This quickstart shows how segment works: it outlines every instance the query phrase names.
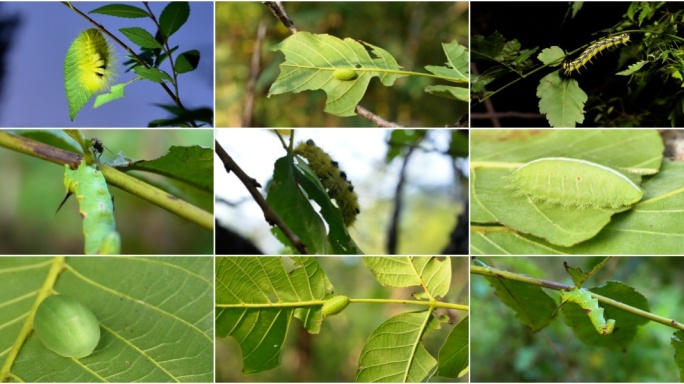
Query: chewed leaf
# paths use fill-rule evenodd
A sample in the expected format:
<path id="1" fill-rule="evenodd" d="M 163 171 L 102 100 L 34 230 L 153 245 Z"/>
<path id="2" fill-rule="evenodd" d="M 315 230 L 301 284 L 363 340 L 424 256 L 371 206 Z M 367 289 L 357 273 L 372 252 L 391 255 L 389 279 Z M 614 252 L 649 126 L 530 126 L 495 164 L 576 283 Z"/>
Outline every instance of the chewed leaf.
<path id="1" fill-rule="evenodd" d="M 269 90 L 269 96 L 290 92 L 296 93 L 308 90 L 322 90 L 326 92 L 327 98 L 325 111 L 338 116 L 353 116 L 355 108 L 365 93 L 371 78 L 376 75 L 385 86 L 391 86 L 396 79 L 405 75 L 393 73 L 401 68 L 391 54 L 381 48 L 349 38 L 341 39 L 325 34 L 313 34 L 306 32 L 300 32 L 289 37 L 271 49 L 275 51 L 279 50 L 285 54 L 285 62 L 280 64 L 280 74 Z"/>

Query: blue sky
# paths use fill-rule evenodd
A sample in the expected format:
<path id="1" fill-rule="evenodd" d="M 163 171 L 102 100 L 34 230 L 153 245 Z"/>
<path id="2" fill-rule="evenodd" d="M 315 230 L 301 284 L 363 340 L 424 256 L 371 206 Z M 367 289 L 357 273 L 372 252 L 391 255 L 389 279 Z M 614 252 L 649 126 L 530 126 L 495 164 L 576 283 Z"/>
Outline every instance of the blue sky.
<path id="1" fill-rule="evenodd" d="M 171 99 L 160 85 L 145 81 L 136 81 L 126 87 L 126 97 L 93 109 L 92 101 L 81 110 L 72 123 L 69 118 L 69 112 L 64 89 L 63 63 L 67 51 L 71 43 L 81 31 L 93 27 L 88 21 L 59 2 L 1 2 L 0 17 L 17 14 L 22 18 L 8 56 L 7 69 L 0 106 L 0 127 L 146 127 L 150 120 L 169 117 L 168 113 L 153 104 L 172 104 Z M 201 54 L 199 66 L 194 72 L 181 75 L 179 81 L 181 98 L 186 108 L 213 107 L 214 19 L 214 6 L 212 2 L 190 2 L 191 12 L 187 23 L 171 37 L 172 46 L 179 45 L 178 53 L 197 48 Z M 150 19 L 127 19 L 95 14 L 88 15 L 109 30 L 135 51 L 140 50 L 119 32 L 119 28 L 138 26 L 154 33 L 156 28 Z M 122 64 L 126 59 L 123 48 L 115 44 L 118 61 L 118 82 L 126 82 L 135 76 L 131 73 L 124 73 Z M 75 7 L 86 13 L 111 2 L 73 2 Z M 168 2 L 150 2 L 149 6 L 157 18 Z M 167 61 L 161 68 L 170 72 Z M 126 3 L 143 8 L 142 3 Z"/>

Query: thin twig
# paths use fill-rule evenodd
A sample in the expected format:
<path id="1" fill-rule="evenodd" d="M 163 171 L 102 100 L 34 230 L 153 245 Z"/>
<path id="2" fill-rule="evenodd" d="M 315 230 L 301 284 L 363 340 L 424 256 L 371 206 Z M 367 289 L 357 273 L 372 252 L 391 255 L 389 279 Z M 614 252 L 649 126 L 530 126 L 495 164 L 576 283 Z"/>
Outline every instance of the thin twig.
<path id="1" fill-rule="evenodd" d="M 245 103 L 243 111 L 242 123 L 242 127 L 252 127 L 252 117 L 254 105 L 254 92 L 259 75 L 261 71 L 261 65 L 260 67 L 263 42 L 265 38 L 266 30 L 266 25 L 262 20 L 258 27 L 257 36 L 252 55 L 250 69 L 245 98 Z"/>
<path id="2" fill-rule="evenodd" d="M 396 186 L 395 191 L 394 203 L 392 215 L 388 232 L 388 239 L 387 248 L 388 254 L 397 254 L 399 225 L 400 217 L 403 205 L 403 191 L 406 180 L 406 174 L 409 161 L 415 147 L 409 146 L 403 161 L 399 176 L 399 180 Z"/>
<path id="3" fill-rule="evenodd" d="M 233 172 L 245 186 L 264 213 L 264 218 L 270 225 L 274 225 L 281 229 L 283 233 L 298 250 L 302 254 L 309 254 L 306 246 L 297 235 L 293 232 L 270 206 L 258 190 L 261 186 L 256 180 L 245 173 L 222 147 L 218 141 L 215 141 L 215 149 L 218 156 L 222 161 L 227 172 Z"/>

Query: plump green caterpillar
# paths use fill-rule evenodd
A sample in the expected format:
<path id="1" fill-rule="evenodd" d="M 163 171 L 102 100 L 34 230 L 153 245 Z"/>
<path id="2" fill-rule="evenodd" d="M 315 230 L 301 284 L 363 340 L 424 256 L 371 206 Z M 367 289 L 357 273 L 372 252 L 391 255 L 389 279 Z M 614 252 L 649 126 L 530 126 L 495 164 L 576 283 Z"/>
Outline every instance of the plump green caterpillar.
<path id="1" fill-rule="evenodd" d="M 39 306 L 34 317 L 34 328 L 37 336 L 46 348 L 64 357 L 82 358 L 91 354 L 99 342 L 100 336 L 100 327 L 97 319 L 91 310 L 72 297 L 63 295 L 54 295 L 44 299 Z"/>
<path id="2" fill-rule="evenodd" d="M 335 79 L 343 81 L 348 81 L 356 78 L 357 75 L 355 71 L 350 69 L 335 69 L 332 74 Z"/>
<path id="3" fill-rule="evenodd" d="M 538 159 L 527 163 L 515 170 L 511 175 L 511 183 L 510 187 L 516 189 L 521 194 L 529 196 L 533 200 L 570 207 L 585 208 L 611 208 L 616 209 L 629 206 L 641 200 L 644 191 L 625 175 L 611 168 L 584 160 L 569 158 L 556 157 Z"/>
<path id="4" fill-rule="evenodd" d="M 606 321 L 604 318 L 604 309 L 598 306 L 598 300 L 591 297 L 589 290 L 578 288 L 574 288 L 573 290 L 567 291 L 560 290 L 562 303 L 570 302 L 578 304 L 585 312 L 589 317 L 596 330 L 603 335 L 607 335 L 613 332 L 615 325 L 615 320 L 611 319 Z"/>
<path id="5" fill-rule="evenodd" d="M 330 316 L 338 314 L 348 306 L 351 300 L 346 296 L 342 295 L 338 295 L 333 297 L 326 301 L 322 307 L 322 312 L 323 316 Z"/>
<path id="6" fill-rule="evenodd" d="M 331 198 L 335 199 L 342 215 L 343 220 L 346 226 L 351 226 L 360 212 L 358 201 L 358 197 L 355 192 L 352 184 L 347 178 L 346 173 L 339 171 L 339 164 L 331 159 L 329 155 L 320 148 L 316 146 L 312 139 L 305 142 L 299 143 L 295 149 L 294 153 L 303 157 L 307 160 L 311 169 L 318 177 Z"/>
<path id="7" fill-rule="evenodd" d="M 94 166 L 88 165 L 82 161 L 76 170 L 72 170 L 69 165 L 65 165 L 64 184 L 67 190 L 66 195 L 60 206 L 60 208 L 71 194 L 75 194 L 79 205 L 79 210 L 83 220 L 83 230 L 85 241 L 85 254 L 120 254 L 120 238 L 115 228 L 115 223 L 112 198 L 108 190 L 106 180 L 100 171 Z"/>
<path id="8" fill-rule="evenodd" d="M 624 33 L 619 35 L 607 37 L 594 42 L 586 49 L 574 60 L 566 60 L 561 65 L 565 75 L 569 75 L 574 71 L 578 71 L 583 66 L 587 65 L 591 60 L 591 59 L 604 50 L 619 44 L 626 44 L 630 41 L 630 37 L 629 33 Z"/>

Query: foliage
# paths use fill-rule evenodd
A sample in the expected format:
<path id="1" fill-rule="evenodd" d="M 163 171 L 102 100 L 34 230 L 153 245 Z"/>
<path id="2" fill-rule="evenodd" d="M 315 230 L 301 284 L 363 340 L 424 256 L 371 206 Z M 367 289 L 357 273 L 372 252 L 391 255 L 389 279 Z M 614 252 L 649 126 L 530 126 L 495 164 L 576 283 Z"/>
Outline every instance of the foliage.
<path id="1" fill-rule="evenodd" d="M 472 56 L 481 73 L 472 80 L 473 100 L 478 103 L 502 93 L 498 105 L 506 103 L 513 107 L 521 93 L 531 102 L 531 91 L 537 82 L 538 111 L 544 115 L 552 127 L 598 126 L 643 127 L 680 126 L 683 120 L 682 93 L 681 89 L 684 82 L 684 67 L 681 60 L 681 45 L 683 38 L 678 35 L 684 14 L 684 7 L 678 3 L 657 3 L 633 2 L 616 6 L 605 4 L 563 5 L 559 4 L 544 6 L 539 12 L 550 15 L 551 31 L 536 37 L 530 35 L 525 28 L 519 28 L 513 37 L 489 30 L 483 35 L 473 35 Z M 527 11 L 521 8 L 517 11 L 503 7 L 492 12 L 506 13 L 505 17 L 516 20 L 518 26 L 534 25 L 537 31 L 538 25 L 519 20 L 515 13 Z M 566 75 L 560 67 L 562 59 L 566 68 L 578 67 L 580 63 L 587 66 Z M 568 7 L 572 7 L 572 18 L 568 17 Z M 503 90 L 514 84 L 514 90 Z M 531 48 L 529 43 L 542 45 Z M 603 50 L 603 55 L 594 56 Z"/>
<path id="2" fill-rule="evenodd" d="M 0 313 L 0 348 L 5 352 L 0 358 L 0 381 L 27 382 L 47 381 L 52 382 L 209 382 L 213 381 L 212 257 L 164 257 L 142 258 L 102 257 L 47 258 L 29 257 L 1 257 L 0 262 L 0 290 L 3 309 Z M 91 355 L 79 359 L 62 357 L 47 349 L 32 332 L 34 315 L 40 301 L 51 293 L 71 296 L 90 309 L 98 320 L 101 333 L 100 341 Z"/>
<path id="3" fill-rule="evenodd" d="M 475 254 L 497 254 L 504 253 L 518 254 L 681 254 L 683 248 L 679 239 L 681 214 L 678 208 L 682 191 L 681 180 L 684 169 L 681 163 L 663 160 L 663 141 L 656 130 L 608 130 L 560 131 L 491 131 L 474 131 L 472 135 L 471 179 L 471 251 Z M 645 190 L 644 197 L 635 205 L 618 209 L 594 207 L 578 208 L 536 201 L 510 187 L 509 177 L 512 172 L 530 160 L 557 156 L 586 160 L 619 171 Z M 601 183 L 581 188 L 613 188 L 612 183 Z M 564 188 L 574 188 L 577 184 L 569 179 Z M 578 179 L 590 176 L 577 173 Z"/>
<path id="4" fill-rule="evenodd" d="M 170 42 L 172 35 L 184 25 L 190 14 L 190 6 L 188 2 L 170 2 L 157 18 L 146 4 L 145 9 L 125 4 L 110 4 L 94 9 L 90 13 L 129 19 L 147 18 L 154 23 L 155 29 L 150 31 L 139 27 L 130 27 L 118 29 L 124 36 L 142 50 L 136 55 L 130 48 L 124 45 L 129 54 L 129 60 L 123 63 L 130 70 L 139 76 L 129 81 L 111 85 L 111 91 L 99 95 L 94 104 L 94 108 L 123 97 L 125 87 L 136 80 L 147 80 L 161 85 L 171 98 L 174 103 L 159 106 L 173 116 L 148 122 L 149 126 L 173 126 L 196 127 L 198 123 L 212 125 L 213 115 L 211 108 L 188 109 L 181 102 L 178 84 L 178 76 L 195 70 L 199 64 L 200 54 L 198 50 L 194 49 L 173 56 L 179 46 L 172 46 Z M 105 78 L 107 84 L 111 81 L 114 63 L 111 49 L 99 49 L 100 52 L 86 54 L 88 45 L 84 42 L 82 33 L 69 49 L 65 61 L 65 83 L 72 121 L 78 112 L 96 92 L 101 91 L 105 86 L 88 86 L 99 78 Z M 85 66 L 81 63 L 94 56 L 100 57 L 99 61 Z M 100 45 L 108 46 L 99 30 L 91 29 L 102 41 Z M 170 73 L 160 67 L 168 59 Z M 104 27 L 89 19 L 97 27 L 110 34 Z M 96 79 L 89 83 L 83 81 L 84 77 Z M 73 5 L 67 5 L 79 13 Z M 117 38 L 116 42 L 123 45 Z M 104 75 L 99 72 L 104 71 Z"/>
<path id="5" fill-rule="evenodd" d="M 471 341 L 480 347 L 473 351 L 473 381 L 490 381 L 494 378 L 500 381 L 591 381 L 598 382 L 675 381 L 682 364 L 676 361 L 678 352 L 677 335 L 681 334 L 678 318 L 683 315 L 680 307 L 672 304 L 681 301 L 680 262 L 677 258 L 652 257 L 611 259 L 607 264 L 599 258 L 574 258 L 569 263 L 575 268 L 581 266 L 590 269 L 598 264 L 607 266 L 594 275 L 592 284 L 599 285 L 599 280 L 610 280 L 585 292 L 598 302 L 598 308 L 605 311 L 605 318 L 615 320 L 613 333 L 602 334 L 596 330 L 585 310 L 574 304 L 563 304 L 560 311 L 564 321 L 555 321 L 547 314 L 539 314 L 549 320 L 543 330 L 533 329 L 523 323 L 510 321 L 512 310 L 519 314 L 521 310 L 505 301 L 492 300 L 494 293 L 485 281 L 492 285 L 500 299 L 502 290 L 495 283 L 507 285 L 506 294 L 514 297 L 520 308 L 530 308 L 536 305 L 537 298 L 526 296 L 512 283 L 538 289 L 542 295 L 561 305 L 560 296 L 549 289 L 572 291 L 573 287 L 560 283 L 569 281 L 568 276 L 562 277 L 559 258 L 493 258 L 483 259 L 499 268 L 471 266 L 472 294 L 475 315 L 480 320 L 472 324 Z M 628 370 L 612 370 L 606 366 L 628 366 L 635 368 Z M 674 348 L 670 347 L 671 334 Z M 487 276 L 485 280 L 477 275 Z"/>
<path id="6" fill-rule="evenodd" d="M 226 257 L 217 259 L 216 274 L 216 333 L 218 337 L 232 336 L 238 341 L 243 352 L 243 374 L 253 374 L 280 366 L 280 356 L 292 317 L 299 319 L 309 334 L 319 334 L 324 323 L 338 319 L 341 315 L 330 318 L 323 316 L 323 307 L 334 295 L 339 294 L 318 262 L 310 257 L 293 257 L 294 267 L 287 259 L 274 257 Z M 349 307 L 338 309 L 344 313 L 351 311 L 360 303 L 396 303 L 422 306 L 428 309 L 398 314 L 383 322 L 371 335 L 360 353 L 356 381 L 424 381 L 437 373 L 445 377 L 459 377 L 467 374 L 467 325 L 453 327 L 450 335 L 443 343 L 438 362 L 423 344 L 426 335 L 442 328 L 448 317 L 439 314 L 440 308 L 467 310 L 467 306 L 436 301 L 449 293 L 452 271 L 449 259 L 430 257 L 364 257 L 364 263 L 373 273 L 380 284 L 396 287 L 411 286 L 419 290 L 414 301 L 404 297 L 400 300 L 351 298 Z M 391 351 L 392 359 L 388 359 L 387 351 Z M 466 316 L 460 323 L 468 321 Z"/>

